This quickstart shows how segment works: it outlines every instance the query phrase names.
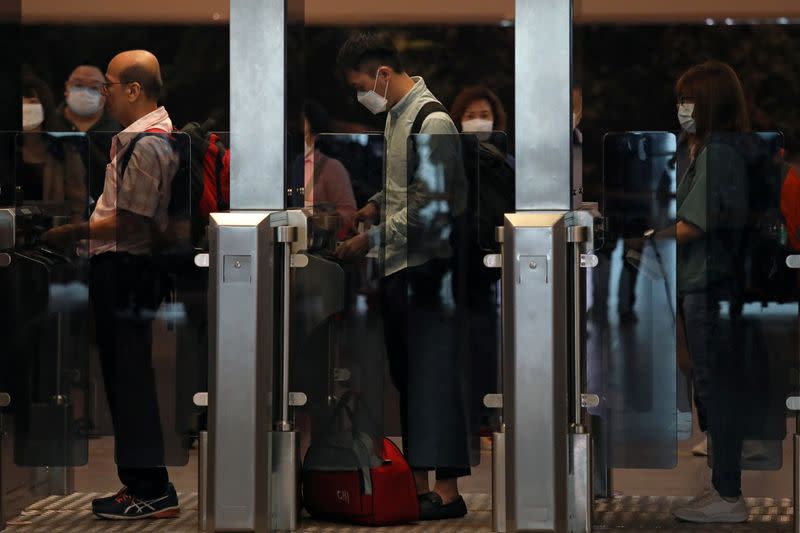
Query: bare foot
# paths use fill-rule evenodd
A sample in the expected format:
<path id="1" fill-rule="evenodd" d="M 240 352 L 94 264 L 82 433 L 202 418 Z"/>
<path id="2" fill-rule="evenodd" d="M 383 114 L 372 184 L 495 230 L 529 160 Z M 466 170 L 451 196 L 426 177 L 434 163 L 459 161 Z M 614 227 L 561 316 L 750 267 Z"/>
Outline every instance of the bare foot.
<path id="1" fill-rule="evenodd" d="M 418 495 L 426 494 L 430 492 L 429 479 L 428 471 L 414 471 L 414 477 Z"/>
<path id="2" fill-rule="evenodd" d="M 442 499 L 444 505 L 451 503 L 459 497 L 459 493 L 457 483 L 457 478 L 442 480 L 437 480 L 435 485 L 434 490 Z"/>

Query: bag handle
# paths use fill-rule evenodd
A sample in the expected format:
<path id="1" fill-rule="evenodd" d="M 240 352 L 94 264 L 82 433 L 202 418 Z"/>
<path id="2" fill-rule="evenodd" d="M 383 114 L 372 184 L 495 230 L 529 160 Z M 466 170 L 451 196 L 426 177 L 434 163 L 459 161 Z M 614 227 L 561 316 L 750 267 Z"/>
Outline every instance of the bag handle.
<path id="1" fill-rule="evenodd" d="M 351 425 L 351 431 L 353 438 L 357 438 L 358 432 L 357 418 L 354 413 L 358 410 L 359 396 L 355 391 L 346 391 L 339 400 L 335 408 L 328 425 L 327 432 L 331 433 L 334 427 L 342 413 L 345 413 Z M 348 405 L 351 398 L 355 398 L 355 409 Z"/>

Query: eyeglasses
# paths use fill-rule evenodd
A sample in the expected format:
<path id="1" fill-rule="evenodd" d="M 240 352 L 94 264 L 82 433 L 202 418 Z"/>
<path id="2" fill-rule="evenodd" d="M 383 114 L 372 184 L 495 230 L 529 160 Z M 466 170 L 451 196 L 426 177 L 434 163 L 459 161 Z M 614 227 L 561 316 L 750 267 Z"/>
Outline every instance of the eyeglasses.
<path id="1" fill-rule="evenodd" d="M 114 85 L 119 85 L 135 83 L 137 82 L 110 82 L 106 81 L 101 84 L 101 85 L 103 92 L 108 92 L 109 88 Z"/>
<path id="2" fill-rule="evenodd" d="M 113 85 L 122 85 L 126 82 L 118 81 L 105 81 L 99 85 L 105 90 L 103 91 L 107 91 Z"/>

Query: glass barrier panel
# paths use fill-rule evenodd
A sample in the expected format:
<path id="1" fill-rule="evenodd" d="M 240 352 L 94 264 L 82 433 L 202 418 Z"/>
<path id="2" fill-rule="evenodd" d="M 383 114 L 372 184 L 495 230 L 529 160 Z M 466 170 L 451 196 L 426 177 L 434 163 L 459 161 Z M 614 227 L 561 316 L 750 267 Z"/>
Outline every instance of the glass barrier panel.
<path id="1" fill-rule="evenodd" d="M 14 463 L 21 466 L 77 466 L 86 464 L 88 457 L 88 433 L 92 423 L 88 416 L 88 289 L 87 258 L 73 247 L 61 247 L 53 236 L 65 228 L 85 224 L 88 214 L 87 171 L 83 162 L 88 159 L 89 146 L 86 136 L 80 133 L 34 132 L 0 134 L 3 175 L 12 177 L 2 185 L 3 203 L 13 209 L 15 221 L 14 246 L 6 251 L 11 259 L 9 266 L 0 270 L 0 293 L 8 296 L 11 326 L 3 337 L 9 344 L 3 351 L 2 364 L 7 380 L 3 388 L 11 395 L 11 405 L 5 409 L 10 423 L 3 428 L 12 435 Z"/>
<path id="2" fill-rule="evenodd" d="M 778 470 L 782 465 L 782 447 L 786 432 L 786 400 L 795 386 L 790 379 L 797 366 L 798 287 L 796 273 L 787 267 L 786 261 L 798 234 L 780 211 L 791 198 L 782 196 L 782 186 L 791 168 L 782 158 L 783 138 L 779 132 L 740 133 L 713 132 L 698 153 L 678 189 L 679 219 L 701 231 L 682 249 L 678 272 L 688 342 L 693 364 L 695 396 L 701 428 L 708 436 L 709 464 L 724 483 L 741 469 Z"/>
<path id="3" fill-rule="evenodd" d="M 416 134 L 409 136 L 405 145 L 406 158 L 401 158 L 403 145 L 388 147 L 385 202 L 381 220 L 385 258 L 383 288 L 387 309 L 386 321 L 400 326 L 393 329 L 394 341 L 387 343 L 392 374 L 404 404 L 406 454 L 412 466 L 421 468 L 436 466 L 455 476 L 467 475 L 469 467 L 480 463 L 480 429 L 488 430 L 490 422 L 482 405 L 483 396 L 496 385 L 484 383 L 484 374 L 477 380 L 474 371 L 484 365 L 495 371 L 498 367 L 496 346 L 491 337 L 480 336 L 488 330 L 496 339 L 497 283 L 499 272 L 482 266 L 485 252 L 481 247 L 479 213 L 489 220 L 495 204 L 480 205 L 481 170 L 480 159 L 482 149 L 475 134 Z M 506 164 L 501 153 L 492 156 L 500 163 Z"/>
<path id="4" fill-rule="evenodd" d="M 668 132 L 626 132 L 605 135 L 603 146 L 604 214 L 608 223 L 602 248 L 597 252 L 599 263 L 591 272 L 588 306 L 587 341 L 587 366 L 589 390 L 601 390 L 601 405 L 589 412 L 603 424 L 603 444 L 611 468 L 671 468 L 676 465 L 679 428 L 691 428 L 691 408 L 679 412 L 677 399 L 689 390 L 678 391 L 679 377 L 676 351 L 675 256 L 675 233 L 668 230 L 674 211 L 676 137 Z M 664 230 L 654 240 L 642 237 L 648 229 Z"/>
<path id="5" fill-rule="evenodd" d="M 467 321 L 464 328 L 466 346 L 459 348 L 467 350 L 471 377 L 469 406 L 471 430 L 485 440 L 490 439 L 492 432 L 499 431 L 502 423 L 502 409 L 486 407 L 484 400 L 487 394 L 502 394 L 502 343 L 500 315 L 501 305 L 500 269 L 489 269 L 482 262 L 486 254 L 501 252 L 496 239 L 496 227 L 504 225 L 504 214 L 515 212 L 515 159 L 508 151 L 509 141 L 505 132 L 495 131 L 488 134 L 462 134 L 460 138 L 467 191 L 467 201 L 465 230 L 467 237 L 459 240 L 465 250 L 454 259 L 454 271 L 462 273 L 464 287 L 457 287 L 462 297 L 459 304 Z M 482 449 L 487 447 L 488 442 L 483 442 Z"/>
<path id="6" fill-rule="evenodd" d="M 208 273 L 194 265 L 195 248 L 203 247 L 207 217 L 201 213 L 203 177 L 191 175 L 193 153 L 189 134 L 150 130 L 145 132 L 93 133 L 95 144 L 110 144 L 112 159 L 105 169 L 104 187 L 92 214 L 87 248 L 90 259 L 90 293 L 99 359 L 110 413 L 115 426 L 115 460 L 120 467 L 146 467 L 186 464 L 193 434 L 198 429 L 192 396 L 201 390 L 201 373 L 207 365 L 207 311 L 205 297 Z"/>
<path id="7" fill-rule="evenodd" d="M 313 150 L 294 162 L 287 203 L 296 207 L 294 216 L 303 221 L 298 251 L 308 259 L 307 267 L 292 269 L 291 288 L 292 301 L 291 360 L 290 365 L 291 391 L 306 393 L 307 406 L 295 409 L 295 423 L 301 435 L 301 453 L 307 466 L 312 467 L 321 461 L 330 466 L 325 450 L 342 445 L 363 451 L 376 461 L 381 457 L 383 435 L 394 434 L 384 430 L 385 331 L 380 294 L 381 257 L 369 237 L 369 221 L 356 222 L 356 209 L 365 205 L 368 199 L 380 193 L 384 159 L 383 134 L 323 134 L 317 136 Z M 396 418 L 396 408 L 388 407 L 389 422 Z"/>
<path id="8" fill-rule="evenodd" d="M 473 139 L 469 139 L 466 133 L 462 138 L 462 146 L 465 156 L 478 163 L 475 167 L 478 174 L 468 181 L 476 190 L 470 191 L 469 198 L 474 202 L 470 207 L 477 220 L 477 227 L 473 230 L 478 240 L 477 246 L 488 253 L 498 253 L 501 249 L 496 241 L 495 228 L 503 225 L 503 214 L 515 212 L 515 160 L 509 151 L 509 141 L 506 132 L 496 131 L 486 134 L 476 135 Z"/>

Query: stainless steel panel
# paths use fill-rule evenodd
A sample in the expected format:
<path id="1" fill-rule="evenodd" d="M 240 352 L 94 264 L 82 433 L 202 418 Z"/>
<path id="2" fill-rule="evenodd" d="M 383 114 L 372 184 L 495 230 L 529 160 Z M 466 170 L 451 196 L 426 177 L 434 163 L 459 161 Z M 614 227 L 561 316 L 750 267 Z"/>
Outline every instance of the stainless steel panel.
<path id="1" fill-rule="evenodd" d="M 48 493 L 51 495 L 68 495 L 73 493 L 75 489 L 74 474 L 74 468 L 62 466 L 46 467 L 48 486 Z"/>
<path id="2" fill-rule="evenodd" d="M 494 432 L 492 439 L 492 521 L 493 531 L 500 533 L 505 533 L 507 529 L 506 522 L 506 476 L 505 472 L 506 464 L 505 454 L 506 444 L 504 432 Z"/>
<path id="3" fill-rule="evenodd" d="M 506 522 L 508 531 L 541 531 L 562 532 L 566 529 L 567 506 L 567 359 L 567 243 L 563 212 L 512 213 L 505 216 L 504 243 L 504 273 L 503 299 L 505 324 L 504 361 L 504 413 L 506 425 Z"/>
<path id="4" fill-rule="evenodd" d="M 200 431 L 198 435 L 198 508 L 198 531 L 202 532 L 207 530 L 207 512 L 208 482 L 208 431 Z"/>
<path id="5" fill-rule="evenodd" d="M 792 531 L 795 533 L 800 533 L 800 514 L 795 510 L 800 509 L 798 506 L 800 503 L 800 434 L 795 434 L 793 437 L 793 507 L 795 511 L 793 514 L 793 527 Z"/>
<path id="6" fill-rule="evenodd" d="M 272 531 L 293 531 L 297 529 L 298 523 L 298 488 L 297 484 L 299 469 L 299 433 L 295 431 L 276 431 L 270 433 L 271 462 L 271 473 L 270 477 L 272 498 Z"/>
<path id="7" fill-rule="evenodd" d="M 273 267 L 270 255 L 272 251 L 272 232 L 269 226 L 268 212 L 212 214 L 210 224 L 210 272 L 209 295 L 210 331 L 208 484 L 208 527 L 210 531 L 244 531 L 265 532 L 269 530 L 269 429 L 271 425 L 273 342 L 272 303 Z M 223 280 L 223 266 L 229 256 L 246 256 L 250 258 L 252 277 L 248 283 L 237 278 L 229 282 Z"/>
<path id="8" fill-rule="evenodd" d="M 572 198 L 571 59 L 572 41 L 571 36 L 572 4 L 571 0 L 517 0 L 515 15 L 515 69 L 516 211 L 535 210 L 568 210 L 572 208 Z"/>
<path id="9" fill-rule="evenodd" d="M 230 0 L 230 72 L 231 172 L 231 209 L 281 209 L 284 205 L 283 191 L 284 183 L 286 123 L 285 116 L 285 47 L 286 19 L 285 0 Z"/>
<path id="10" fill-rule="evenodd" d="M 570 494 L 569 529 L 570 533 L 592 533 L 592 513 L 593 505 L 591 443 L 591 436 L 586 433 L 580 434 L 572 433 L 570 437 L 570 461 L 569 490 Z"/>

